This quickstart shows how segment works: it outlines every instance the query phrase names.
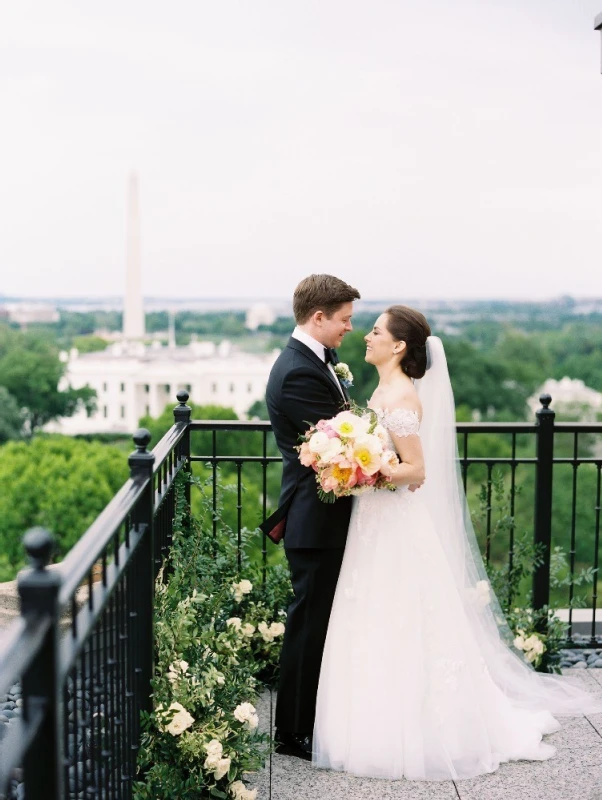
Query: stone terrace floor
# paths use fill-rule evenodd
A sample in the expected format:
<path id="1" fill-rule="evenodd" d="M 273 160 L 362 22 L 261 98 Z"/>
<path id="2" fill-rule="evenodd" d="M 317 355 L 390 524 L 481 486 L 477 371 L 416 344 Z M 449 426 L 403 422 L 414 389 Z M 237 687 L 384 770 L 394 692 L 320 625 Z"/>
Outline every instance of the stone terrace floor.
<path id="1" fill-rule="evenodd" d="M 258 788 L 258 800 L 602 800 L 602 714 L 585 717 L 559 718 L 563 725 L 561 730 L 546 737 L 546 741 L 557 746 L 557 756 L 545 762 L 513 762 L 502 764 L 495 773 L 469 780 L 438 782 L 388 781 L 353 777 L 340 773 L 315 769 L 309 763 L 293 757 L 275 755 L 262 771 L 250 777 L 249 786 Z M 565 681 L 579 684 L 588 690 L 602 695 L 602 669 L 580 670 L 568 669 L 563 672 Z M 270 694 L 262 696 L 259 712 L 266 731 L 270 717 Z"/>

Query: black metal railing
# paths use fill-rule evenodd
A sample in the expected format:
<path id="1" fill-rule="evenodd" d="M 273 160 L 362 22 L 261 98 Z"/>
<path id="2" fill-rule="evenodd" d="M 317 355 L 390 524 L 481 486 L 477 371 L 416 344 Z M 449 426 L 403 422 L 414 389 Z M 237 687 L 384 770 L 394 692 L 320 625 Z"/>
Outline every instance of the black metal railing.
<path id="1" fill-rule="evenodd" d="M 61 563 L 49 570 L 53 544 L 50 534 L 41 528 L 30 530 L 23 539 L 33 569 L 20 575 L 18 583 L 22 614 L 0 641 L 0 694 L 16 683 L 21 685 L 22 711 L 3 726 L 0 744 L 0 793 L 8 791 L 18 766 L 23 776 L 27 800 L 62 800 L 92 797 L 114 800 L 131 798 L 140 738 L 140 712 L 150 710 L 154 652 L 153 617 L 155 579 L 172 543 L 176 475 L 189 467 L 189 410 L 186 393 L 179 393 L 174 425 L 151 454 L 147 450 L 151 435 L 141 429 L 134 437 L 136 450 L 129 458 L 130 478 Z"/>
<path id="2" fill-rule="evenodd" d="M 543 555 L 542 562 L 534 571 L 532 584 L 533 606 L 538 609 L 550 604 L 551 580 L 551 555 L 557 546 L 565 552 L 567 562 L 562 589 L 556 589 L 555 605 L 565 607 L 569 646 L 599 646 L 602 641 L 601 623 L 598 619 L 598 572 L 600 556 L 600 491 L 602 471 L 602 423 L 556 422 L 550 395 L 541 395 L 535 423 L 458 423 L 459 454 L 465 489 L 469 490 L 468 477 L 472 477 L 472 484 L 482 484 L 486 490 L 484 523 L 479 533 L 483 556 L 487 563 L 494 557 L 495 513 L 492 492 L 496 470 L 506 476 L 508 514 L 512 520 L 501 548 L 512 571 L 517 532 L 527 533 Z M 469 441 L 494 436 L 496 445 L 505 442 L 504 452 L 498 455 L 472 456 Z M 578 623 L 583 635 L 575 639 L 575 601 L 578 593 L 586 597 L 588 621 Z M 590 585 L 577 588 L 575 580 L 579 570 L 590 568 L 594 571 Z M 580 487 L 579 476 L 589 479 Z M 498 541 L 497 561 L 501 555 Z M 474 496 L 471 505 L 474 512 Z"/>
<path id="3" fill-rule="evenodd" d="M 134 438 L 138 449 L 129 458 L 131 477 L 61 564 L 48 570 L 52 544 L 46 531 L 29 531 L 24 542 L 33 567 L 18 580 L 23 613 L 0 641 L 0 694 L 17 681 L 22 685 L 23 715 L 12 719 L 0 741 L 0 792 L 5 791 L 15 767 L 22 766 L 27 800 L 55 800 L 93 796 L 107 799 L 131 797 L 140 737 L 139 712 L 150 708 L 150 684 L 154 663 L 153 618 L 154 582 L 159 569 L 168 557 L 172 540 L 176 475 L 184 469 L 208 478 L 214 535 L 219 524 L 220 479 L 230 482 L 230 526 L 241 550 L 244 528 L 255 529 L 277 502 L 281 460 L 268 422 L 190 420 L 187 392 L 179 392 L 174 425 L 149 454 L 149 433 L 140 430 Z M 550 396 L 544 395 L 534 423 L 458 423 L 460 465 L 469 494 L 480 483 L 485 487 L 484 518 L 479 535 L 485 559 L 500 558 L 500 548 L 512 566 L 517 532 L 527 529 L 546 555 L 533 576 L 533 604 L 539 608 L 548 602 L 550 590 L 550 554 L 557 540 L 567 543 L 569 579 L 583 565 L 595 569 L 590 595 L 590 644 L 600 644 L 596 629 L 602 462 L 602 423 L 556 423 Z M 502 548 L 495 532 L 494 487 L 496 471 L 506 471 L 510 525 Z M 266 537 L 260 534 L 259 549 L 264 581 L 270 560 Z M 246 504 L 245 482 L 253 482 L 259 490 Z M 567 581 L 567 608 L 575 597 L 572 580 Z M 569 637 L 573 636 L 573 610 L 569 610 Z M 582 544 L 586 539 L 591 552 L 583 553 Z M 560 472 L 569 469 L 567 481 Z"/>

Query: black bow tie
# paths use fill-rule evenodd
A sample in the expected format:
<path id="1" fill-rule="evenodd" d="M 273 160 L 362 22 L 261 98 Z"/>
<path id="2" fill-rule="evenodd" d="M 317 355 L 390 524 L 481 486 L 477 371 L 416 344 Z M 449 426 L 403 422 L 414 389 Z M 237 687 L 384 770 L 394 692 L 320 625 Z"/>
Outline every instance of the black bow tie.
<path id="1" fill-rule="evenodd" d="M 324 347 L 324 359 L 326 364 L 332 363 L 334 365 L 338 363 L 339 359 L 335 349 L 334 348 L 330 348 Z"/>

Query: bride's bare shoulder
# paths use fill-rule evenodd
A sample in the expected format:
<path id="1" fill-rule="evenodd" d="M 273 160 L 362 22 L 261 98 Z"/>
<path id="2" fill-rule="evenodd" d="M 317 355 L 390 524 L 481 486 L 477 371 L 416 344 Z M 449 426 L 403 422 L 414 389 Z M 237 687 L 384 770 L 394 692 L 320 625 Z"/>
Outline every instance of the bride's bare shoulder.
<path id="1" fill-rule="evenodd" d="M 419 418 L 422 419 L 422 406 L 417 392 L 412 383 L 401 387 L 397 387 L 388 394 L 386 405 L 386 409 L 390 412 L 396 409 L 402 409 L 416 412 Z"/>

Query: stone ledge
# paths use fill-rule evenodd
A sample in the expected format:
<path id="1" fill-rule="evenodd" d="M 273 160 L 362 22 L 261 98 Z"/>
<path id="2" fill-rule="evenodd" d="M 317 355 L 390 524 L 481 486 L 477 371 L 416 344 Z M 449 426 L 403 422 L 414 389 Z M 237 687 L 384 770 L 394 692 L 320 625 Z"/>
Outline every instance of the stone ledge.
<path id="1" fill-rule="evenodd" d="M 0 631 L 8 627 L 20 614 L 20 604 L 17 586 L 17 579 L 9 582 L 0 583 Z M 78 589 L 76 596 L 76 604 L 78 611 L 88 599 L 88 587 L 86 583 Z M 71 608 L 66 608 L 61 618 L 62 627 L 67 626 L 71 619 Z M 48 569 L 56 569 L 59 565 L 49 565 Z"/>

